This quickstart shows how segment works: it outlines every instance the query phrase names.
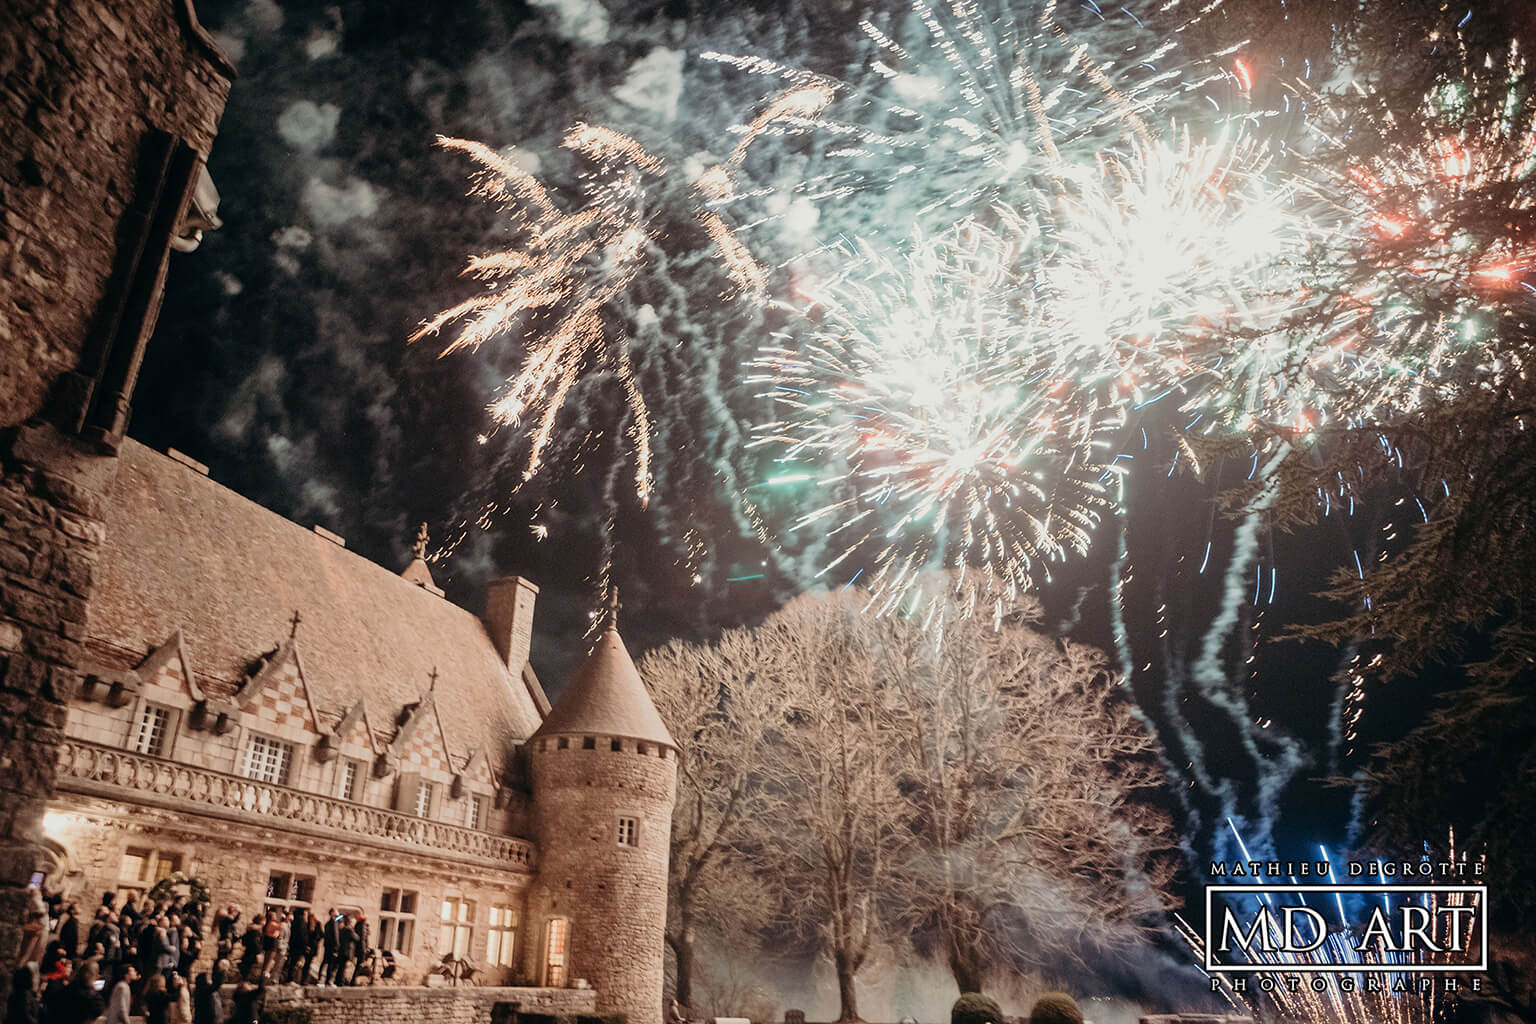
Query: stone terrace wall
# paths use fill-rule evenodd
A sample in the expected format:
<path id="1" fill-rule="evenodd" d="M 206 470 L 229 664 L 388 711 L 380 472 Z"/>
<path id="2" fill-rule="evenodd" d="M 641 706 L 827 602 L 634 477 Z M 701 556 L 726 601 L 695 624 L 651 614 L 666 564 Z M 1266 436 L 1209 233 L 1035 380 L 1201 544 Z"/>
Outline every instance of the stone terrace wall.
<path id="1" fill-rule="evenodd" d="M 595 1014 L 596 992 L 590 989 L 440 987 L 304 988 L 297 986 L 279 986 L 268 990 L 264 1006 L 266 1011 L 307 1008 L 312 1024 L 491 1024 L 494 1006 L 501 1003 L 520 1003 L 520 1012 L 567 1016 Z M 227 1003 L 234 989 L 227 986 L 223 992 Z"/>

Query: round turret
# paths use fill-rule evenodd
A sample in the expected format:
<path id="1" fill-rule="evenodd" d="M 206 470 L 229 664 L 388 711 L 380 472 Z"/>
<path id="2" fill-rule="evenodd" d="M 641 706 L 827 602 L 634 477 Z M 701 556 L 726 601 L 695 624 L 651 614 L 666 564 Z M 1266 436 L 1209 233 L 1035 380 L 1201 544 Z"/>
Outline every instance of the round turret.
<path id="1" fill-rule="evenodd" d="M 624 1013 L 631 1024 L 659 1024 L 662 1018 L 663 972 L 671 814 L 675 797 L 676 749 L 618 634 L 611 615 L 608 627 L 528 745 L 535 827 L 540 847 L 539 875 L 529 894 L 525 968 L 538 985 L 566 985 L 582 977 L 598 990 L 598 1013 Z"/>

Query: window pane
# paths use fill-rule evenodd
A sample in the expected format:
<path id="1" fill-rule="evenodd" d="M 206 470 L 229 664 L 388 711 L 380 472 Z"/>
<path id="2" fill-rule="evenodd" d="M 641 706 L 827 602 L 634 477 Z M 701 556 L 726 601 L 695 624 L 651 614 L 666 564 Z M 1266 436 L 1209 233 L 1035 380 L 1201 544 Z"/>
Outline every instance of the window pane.
<path id="1" fill-rule="evenodd" d="M 119 877 L 124 880 L 145 881 L 147 872 L 150 854 L 148 850 L 129 847 L 124 853 Z"/>
<path id="2" fill-rule="evenodd" d="M 252 735 L 247 754 L 245 771 L 246 777 L 285 786 L 288 782 L 292 751 L 291 744 L 259 735 Z"/>
<path id="3" fill-rule="evenodd" d="M 133 740 L 133 748 L 137 753 L 153 756 L 159 756 L 163 753 L 169 717 L 169 710 L 161 706 L 145 703 L 137 723 Z"/>

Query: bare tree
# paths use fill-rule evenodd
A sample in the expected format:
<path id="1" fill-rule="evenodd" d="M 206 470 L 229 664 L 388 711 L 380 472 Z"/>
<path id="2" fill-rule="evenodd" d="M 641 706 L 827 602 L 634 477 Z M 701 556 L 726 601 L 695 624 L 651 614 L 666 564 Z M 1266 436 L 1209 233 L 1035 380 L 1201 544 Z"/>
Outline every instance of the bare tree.
<path id="1" fill-rule="evenodd" d="M 901 736 L 901 789 L 910 806 L 911 831 L 886 890 L 895 912 L 946 961 L 961 992 L 981 991 L 990 969 L 1048 966 L 1131 944 L 1160 920 L 1175 867 L 1171 822 L 1144 799 L 1162 783 L 1149 734 L 1134 717 L 1100 651 L 1049 637 L 1036 629 L 1039 607 L 1030 601 L 1011 610 L 998 627 L 943 606 L 922 626 L 900 619 L 881 622 L 881 675 L 893 693 L 896 730 Z"/>
<path id="2" fill-rule="evenodd" d="M 772 829 L 761 855 L 781 887 L 786 927 L 817 937 L 833 965 L 839 983 L 839 1021 L 858 1021 L 856 978 L 874 950 L 884 943 L 888 921 L 881 913 L 880 899 L 889 880 L 891 856 L 905 831 L 906 806 L 898 787 L 899 766 L 891 717 L 884 705 L 873 620 L 860 613 L 863 601 L 856 596 L 801 596 L 767 619 L 757 630 L 764 650 L 773 652 L 763 678 L 784 708 L 783 720 L 766 751 L 761 770 L 765 821 Z"/>
<path id="3" fill-rule="evenodd" d="M 648 657 L 643 667 L 683 748 L 678 811 L 674 818 L 671 944 L 677 956 L 681 1000 L 697 975 L 693 934 L 702 926 L 722 935 L 748 921 L 814 942 L 831 962 L 838 979 L 841 1021 L 858 1020 L 857 978 L 874 952 L 911 933 L 946 962 L 963 992 L 979 990 L 991 969 L 1042 966 L 1126 945 L 1163 910 L 1173 865 L 1167 819 L 1139 799 L 1160 782 L 1149 735 L 1140 727 L 1099 652 L 1036 631 L 1037 605 L 1021 604 L 995 625 L 944 604 L 922 622 L 865 614 L 867 594 L 800 596 L 752 630 L 729 632 L 712 648 L 672 645 Z M 776 914 L 750 901 L 772 894 Z"/>
<path id="4" fill-rule="evenodd" d="M 759 792 L 756 775 L 766 737 L 775 722 L 774 690 L 755 683 L 770 660 L 755 632 L 732 629 L 711 646 L 674 642 L 648 653 L 639 665 L 658 709 L 679 745 L 678 796 L 672 820 L 669 914 L 666 940 L 676 962 L 676 999 L 686 1006 L 695 1000 L 696 944 L 703 931 L 737 948 L 754 943 L 757 929 L 773 912 L 769 897 L 743 860 L 743 852 L 758 843 Z"/>

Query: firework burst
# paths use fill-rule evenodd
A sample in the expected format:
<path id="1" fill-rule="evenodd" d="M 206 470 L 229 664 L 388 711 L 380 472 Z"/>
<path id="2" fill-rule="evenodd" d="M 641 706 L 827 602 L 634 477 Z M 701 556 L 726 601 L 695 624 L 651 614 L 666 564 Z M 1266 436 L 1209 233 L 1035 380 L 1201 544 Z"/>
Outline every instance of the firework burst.
<path id="1" fill-rule="evenodd" d="M 791 527 L 825 536 L 836 552 L 822 571 L 859 574 L 883 611 L 920 592 L 926 570 L 959 569 L 953 578 L 971 604 L 1013 597 L 1049 572 L 1049 563 L 1085 548 L 1107 498 L 1104 435 L 1118 422 L 1052 373 L 1051 363 L 1038 357 L 1030 308 L 1011 284 L 1012 245 L 977 224 L 966 224 L 940 239 L 918 243 L 906 257 L 893 259 L 864 245 L 854 255 L 847 275 L 812 297 L 824 313 L 811 338 L 798 346 L 765 349 L 756 360 L 754 380 L 764 383 L 783 417 L 758 428 L 756 444 L 776 446 L 777 481 L 809 483 L 822 498 Z"/>
<path id="2" fill-rule="evenodd" d="M 535 476 L 553 439 L 559 413 L 572 390 L 589 373 L 610 373 L 619 383 L 629 409 L 626 431 L 635 463 L 634 490 L 644 504 L 652 487 L 650 412 L 635 377 L 626 335 L 619 331 L 613 307 L 653 257 L 665 206 L 654 195 L 668 167 L 633 138 L 605 127 L 578 123 L 567 132 L 562 145 L 590 162 L 581 182 L 585 201 L 573 212 L 565 212 L 542 184 L 507 157 L 480 142 L 440 137 L 440 146 L 469 155 L 479 166 L 470 192 L 504 209 L 516 238 L 511 246 L 470 258 L 464 273 L 485 283 L 485 291 L 426 320 L 409 340 L 415 341 L 459 324 L 458 334 L 442 349 L 443 356 L 508 335 L 521 339 L 526 353 L 519 373 L 508 379 L 489 411 L 496 424 L 516 427 L 531 417 L 530 454 L 522 480 Z M 762 270 L 709 203 L 730 185 L 729 163 L 706 170 L 689 189 L 694 216 L 715 245 L 739 293 L 761 297 L 766 281 Z"/>
<path id="3" fill-rule="evenodd" d="M 744 138 L 732 158 L 744 164 L 747 142 L 770 136 L 812 135 L 820 139 L 820 170 L 793 184 L 794 194 L 825 206 L 834 201 L 892 202 L 883 212 L 898 215 L 889 224 L 939 230 L 1000 204 L 1048 216 L 1053 198 L 1102 151 L 1127 143 L 1152 144 L 1149 119 L 1231 76 L 1212 59 L 1196 69 L 1178 55 L 1177 30 L 1164 35 L 1151 31 L 1128 9 L 1088 16 L 1047 2 L 1024 16 L 1002 4 L 952 0 L 915 0 L 895 24 L 861 23 L 871 54 L 857 83 L 841 81 L 760 57 L 707 53 L 704 57 L 786 84 L 754 122 L 737 128 Z M 748 204 L 764 192 L 748 190 L 736 198 Z"/>

